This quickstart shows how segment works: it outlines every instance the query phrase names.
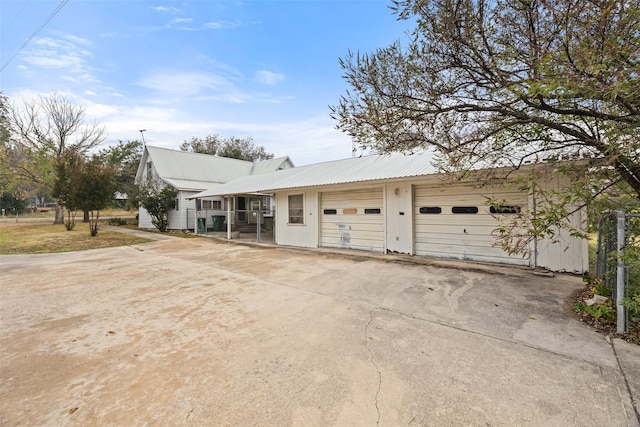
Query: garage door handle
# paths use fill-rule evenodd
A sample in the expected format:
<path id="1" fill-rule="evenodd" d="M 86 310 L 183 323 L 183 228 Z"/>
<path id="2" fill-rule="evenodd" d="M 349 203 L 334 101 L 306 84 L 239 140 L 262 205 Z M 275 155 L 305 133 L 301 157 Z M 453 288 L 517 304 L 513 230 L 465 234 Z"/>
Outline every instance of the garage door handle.
<path id="1" fill-rule="evenodd" d="M 404 215 L 406 213 L 402 212 L 399 212 L 400 215 Z"/>

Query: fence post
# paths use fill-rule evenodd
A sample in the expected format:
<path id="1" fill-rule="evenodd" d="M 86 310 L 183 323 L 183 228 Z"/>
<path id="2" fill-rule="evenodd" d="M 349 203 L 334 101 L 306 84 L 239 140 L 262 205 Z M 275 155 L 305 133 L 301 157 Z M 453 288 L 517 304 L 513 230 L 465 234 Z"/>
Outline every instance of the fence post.
<path id="1" fill-rule="evenodd" d="M 623 257 L 623 249 L 625 242 L 625 215 L 624 211 L 620 210 L 616 211 L 617 221 L 617 254 L 616 252 L 617 260 L 616 301 L 617 317 L 617 333 L 622 334 L 627 332 L 626 327 L 626 317 L 625 308 L 623 304 L 623 300 L 625 291 L 625 265 Z"/>

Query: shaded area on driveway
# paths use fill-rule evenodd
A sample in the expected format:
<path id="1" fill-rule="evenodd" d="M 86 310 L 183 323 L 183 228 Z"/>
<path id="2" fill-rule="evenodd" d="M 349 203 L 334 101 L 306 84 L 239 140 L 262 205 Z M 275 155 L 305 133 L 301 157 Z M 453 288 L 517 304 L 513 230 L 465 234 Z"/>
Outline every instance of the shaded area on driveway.
<path id="1" fill-rule="evenodd" d="M 601 335 L 569 316 L 564 300 L 582 283 L 575 277 L 542 278 L 517 269 L 474 266 L 464 269 L 415 264 L 399 258 L 393 263 L 374 257 L 248 246 L 205 239 L 168 239 L 141 245 L 75 253 L 0 257 L 2 271 L 0 348 L 1 354 L 0 423 L 16 424 L 139 425 L 149 424 L 238 425 L 639 425 L 627 388 L 638 390 L 637 376 L 627 386 L 611 345 Z M 632 369 L 639 352 L 616 341 L 616 348 Z"/>

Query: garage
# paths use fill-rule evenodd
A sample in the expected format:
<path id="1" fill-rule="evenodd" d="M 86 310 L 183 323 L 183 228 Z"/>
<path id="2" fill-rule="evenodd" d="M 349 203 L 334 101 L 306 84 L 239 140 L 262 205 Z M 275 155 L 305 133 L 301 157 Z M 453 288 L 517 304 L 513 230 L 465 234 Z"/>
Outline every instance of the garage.
<path id="1" fill-rule="evenodd" d="M 384 252 L 384 228 L 383 187 L 372 188 L 341 191 L 325 192 L 321 193 L 320 226 L 320 246 L 324 247 L 365 250 L 376 252 Z"/>
<path id="2" fill-rule="evenodd" d="M 415 248 L 416 255 L 428 256 L 518 265 L 529 265 L 529 256 L 511 255 L 494 245 L 496 241 L 493 232 L 502 220 L 508 220 L 510 215 L 527 208 L 527 196 L 515 191 L 510 192 L 501 189 L 499 193 L 493 193 L 488 189 L 478 191 L 464 186 L 437 187 L 426 185 L 416 185 L 414 194 Z M 506 203 L 498 210 L 487 205 L 487 201 L 494 197 Z"/>

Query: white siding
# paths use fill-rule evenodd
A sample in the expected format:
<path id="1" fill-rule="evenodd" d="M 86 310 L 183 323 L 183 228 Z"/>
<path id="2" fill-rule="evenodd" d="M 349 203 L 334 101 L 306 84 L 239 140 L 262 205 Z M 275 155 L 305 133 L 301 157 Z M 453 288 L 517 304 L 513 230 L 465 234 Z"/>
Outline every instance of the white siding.
<path id="1" fill-rule="evenodd" d="M 523 210 L 527 208 L 527 196 L 519 192 L 500 189 L 477 189 L 461 186 L 440 186 L 416 185 L 415 190 L 414 207 L 415 229 L 415 251 L 416 255 L 521 265 L 529 265 L 529 256 L 524 258 L 520 255 L 511 256 L 495 245 L 494 231 L 500 222 L 496 217 L 507 217 L 508 214 L 492 216 L 487 203 L 488 198 L 493 197 L 505 200 L 507 204 L 520 206 Z M 478 214 L 452 214 L 453 206 L 474 206 L 478 208 Z M 428 214 L 420 213 L 420 207 L 439 207 L 443 211 L 439 214 Z"/>
<path id="2" fill-rule="evenodd" d="M 321 246 L 327 247 L 365 250 L 382 253 L 385 248 L 383 187 L 377 188 L 357 189 L 344 191 L 322 192 L 321 197 L 321 221 L 320 242 Z M 380 213 L 366 214 L 364 209 L 380 209 Z M 335 210 L 336 214 L 326 214 L 324 210 Z M 355 213 L 348 213 L 351 209 Z"/>
<path id="3" fill-rule="evenodd" d="M 556 234 L 553 238 L 539 239 L 537 243 L 537 255 L 535 259 L 536 266 L 544 268 L 553 271 L 576 273 L 583 273 L 589 271 L 588 258 L 588 240 L 570 236 L 570 232 L 566 229 L 556 230 Z M 587 219 L 585 209 L 581 209 L 574 213 L 570 218 L 571 226 L 578 228 L 585 227 Z M 554 181 L 544 184 L 548 188 L 559 190 L 571 185 L 568 178 L 560 178 L 556 177 Z M 540 201 L 537 201 L 538 209 L 544 207 Z M 535 204 L 532 196 L 529 201 L 532 207 Z"/>
<path id="4" fill-rule="evenodd" d="M 151 221 L 151 217 L 147 211 L 143 208 L 139 206 L 138 219 L 138 227 L 144 229 L 151 229 L 155 228 Z"/>
<path id="5" fill-rule="evenodd" d="M 275 238 L 276 243 L 280 245 L 285 245 L 314 248 L 318 246 L 318 220 L 317 216 L 318 208 L 318 192 L 314 190 L 279 192 L 275 197 L 277 207 L 275 217 L 276 221 L 275 230 L 276 235 Z M 302 194 L 304 198 L 304 224 L 288 224 L 288 196 Z"/>
<path id="6" fill-rule="evenodd" d="M 195 203 L 195 199 L 189 200 L 186 198 L 197 193 L 194 191 L 180 191 L 178 194 L 179 203 L 178 210 L 171 209 L 168 216 L 169 220 L 169 224 L 168 229 L 175 230 L 182 230 L 187 229 L 187 209 L 192 216 L 196 207 Z"/>

